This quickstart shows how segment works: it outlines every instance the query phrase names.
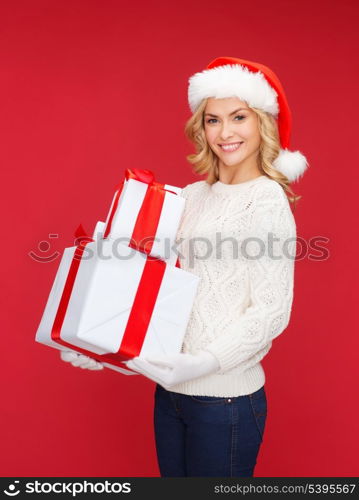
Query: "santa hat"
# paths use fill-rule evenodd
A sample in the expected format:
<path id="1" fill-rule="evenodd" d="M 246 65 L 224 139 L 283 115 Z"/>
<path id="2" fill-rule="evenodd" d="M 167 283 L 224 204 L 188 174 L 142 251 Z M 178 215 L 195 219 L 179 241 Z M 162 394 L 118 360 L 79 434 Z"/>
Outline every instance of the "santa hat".
<path id="1" fill-rule="evenodd" d="M 308 165 L 306 158 L 298 151 L 288 151 L 292 122 L 290 109 L 282 86 L 278 78 L 270 68 L 262 64 L 232 57 L 218 57 L 209 63 L 206 69 L 193 75 L 189 78 L 188 99 L 190 108 L 193 114 L 204 98 L 212 97 L 217 98 L 236 97 L 247 102 L 249 107 L 256 107 L 273 115 L 277 120 L 281 148 L 278 156 L 273 163 L 273 167 L 285 175 L 291 182 L 299 179 L 304 173 Z"/>

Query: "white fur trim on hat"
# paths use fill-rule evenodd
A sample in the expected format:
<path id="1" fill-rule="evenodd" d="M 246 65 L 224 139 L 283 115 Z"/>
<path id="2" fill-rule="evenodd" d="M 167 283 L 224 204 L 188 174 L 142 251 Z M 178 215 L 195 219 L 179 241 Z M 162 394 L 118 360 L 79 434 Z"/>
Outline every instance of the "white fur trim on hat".
<path id="1" fill-rule="evenodd" d="M 293 182 L 299 179 L 304 173 L 308 166 L 307 160 L 303 154 L 298 151 L 293 152 L 285 149 L 281 149 L 278 157 L 274 160 L 273 165 L 274 168 L 279 171 L 287 177 L 289 181 Z"/>
<path id="2" fill-rule="evenodd" d="M 267 81 L 262 72 L 252 72 L 245 66 L 237 64 L 229 64 L 208 69 L 197 73 L 189 78 L 188 97 L 189 104 L 192 112 L 196 110 L 202 100 L 209 97 L 219 98 L 236 97 L 247 102 L 248 106 L 255 107 L 272 114 L 276 117 L 279 111 L 276 92 Z"/>

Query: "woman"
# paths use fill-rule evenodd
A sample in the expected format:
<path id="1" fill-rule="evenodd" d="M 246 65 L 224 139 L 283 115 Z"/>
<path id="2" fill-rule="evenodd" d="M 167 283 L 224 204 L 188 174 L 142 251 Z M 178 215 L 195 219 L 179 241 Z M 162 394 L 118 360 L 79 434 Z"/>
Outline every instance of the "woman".
<path id="1" fill-rule="evenodd" d="M 300 197 L 294 195 L 288 183 L 299 178 L 308 166 L 305 157 L 299 152 L 287 151 L 291 129 L 291 115 L 284 91 L 276 75 L 266 66 L 237 58 L 221 57 L 212 61 L 205 70 L 195 74 L 189 80 L 188 97 L 192 115 L 186 125 L 186 135 L 195 144 L 197 153 L 187 156 L 197 174 L 207 178 L 188 185 L 182 191 L 186 204 L 177 238 L 181 267 L 201 277 L 182 348 L 179 355 L 135 358 L 127 362 L 127 366 L 156 382 L 154 420 L 157 455 L 161 476 L 181 476 L 252 477 L 263 438 L 267 412 L 264 371 L 260 362 L 271 348 L 272 342 L 288 325 L 292 306 L 296 231 L 295 223 L 289 202 L 295 203 Z M 101 364 L 80 355 L 72 364 L 97 369 Z"/>

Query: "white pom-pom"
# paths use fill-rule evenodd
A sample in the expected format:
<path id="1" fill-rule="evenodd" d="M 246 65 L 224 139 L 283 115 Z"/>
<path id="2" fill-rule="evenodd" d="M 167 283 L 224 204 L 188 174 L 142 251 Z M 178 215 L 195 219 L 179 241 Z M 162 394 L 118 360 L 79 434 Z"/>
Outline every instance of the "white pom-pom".
<path id="1" fill-rule="evenodd" d="M 273 167 L 279 171 L 287 177 L 290 182 L 297 181 L 304 173 L 309 165 L 304 155 L 298 151 L 293 152 L 285 149 L 281 149 L 280 153 L 273 163 Z"/>

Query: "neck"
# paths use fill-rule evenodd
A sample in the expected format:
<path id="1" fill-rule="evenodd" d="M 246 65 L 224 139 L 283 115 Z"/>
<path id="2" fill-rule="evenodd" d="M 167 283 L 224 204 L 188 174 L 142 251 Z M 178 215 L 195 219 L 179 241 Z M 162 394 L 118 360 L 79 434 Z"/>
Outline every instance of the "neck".
<path id="1" fill-rule="evenodd" d="M 236 184 L 249 181 L 263 175 L 263 172 L 259 169 L 257 165 L 250 167 L 240 166 L 242 167 L 229 167 L 220 163 L 218 168 L 219 172 L 219 181 L 226 184 Z"/>

